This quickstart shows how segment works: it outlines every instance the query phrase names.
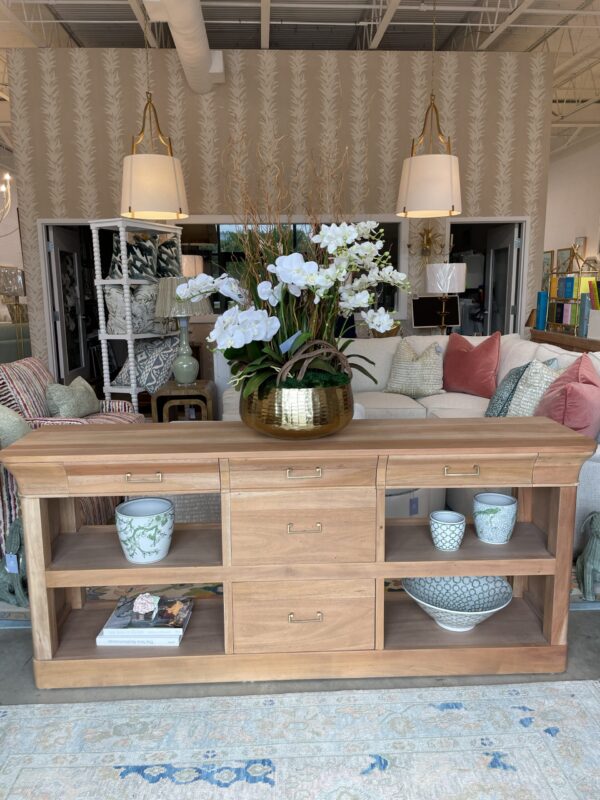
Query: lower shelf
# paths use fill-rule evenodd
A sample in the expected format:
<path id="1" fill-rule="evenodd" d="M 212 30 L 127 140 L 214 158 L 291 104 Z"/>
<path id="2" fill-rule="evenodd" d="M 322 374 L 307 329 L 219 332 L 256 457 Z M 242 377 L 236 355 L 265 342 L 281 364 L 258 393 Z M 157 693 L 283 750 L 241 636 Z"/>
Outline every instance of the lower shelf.
<path id="1" fill-rule="evenodd" d="M 385 633 L 384 644 L 385 650 L 395 650 L 468 647 L 473 648 L 543 645 L 548 644 L 543 634 L 540 620 L 528 604 L 522 599 L 516 598 L 504 609 L 469 631 L 461 633 L 447 631 L 438 625 L 412 600 L 403 593 L 388 593 L 385 603 Z"/>
<path id="2" fill-rule="evenodd" d="M 186 632 L 179 647 L 97 647 L 95 641 L 96 637 L 110 615 L 112 608 L 88 608 L 81 610 L 71 611 L 64 623 L 60 633 L 60 644 L 53 660 L 122 659 L 136 660 L 142 658 L 155 657 L 166 658 L 170 657 L 215 655 L 224 653 L 224 641 L 223 604 L 220 599 L 209 599 L 196 603 Z"/>

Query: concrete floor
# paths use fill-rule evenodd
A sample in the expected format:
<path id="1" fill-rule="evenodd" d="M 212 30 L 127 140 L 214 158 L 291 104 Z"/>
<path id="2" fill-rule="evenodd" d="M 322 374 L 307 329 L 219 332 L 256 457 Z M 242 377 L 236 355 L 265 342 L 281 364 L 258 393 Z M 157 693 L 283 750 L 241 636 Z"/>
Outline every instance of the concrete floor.
<path id="1" fill-rule="evenodd" d="M 31 666 L 31 630 L 0 630 L 0 705 L 37 703 L 84 702 L 112 700 L 245 695 L 308 691 L 405 688 L 435 686 L 455 686 L 563 680 L 600 680 L 600 612 L 575 611 L 571 613 L 569 662 L 567 672 L 557 675 L 514 675 L 459 677 L 438 677 L 304 681 L 175 685 L 113 688 L 46 690 L 37 690 L 34 685 Z"/>

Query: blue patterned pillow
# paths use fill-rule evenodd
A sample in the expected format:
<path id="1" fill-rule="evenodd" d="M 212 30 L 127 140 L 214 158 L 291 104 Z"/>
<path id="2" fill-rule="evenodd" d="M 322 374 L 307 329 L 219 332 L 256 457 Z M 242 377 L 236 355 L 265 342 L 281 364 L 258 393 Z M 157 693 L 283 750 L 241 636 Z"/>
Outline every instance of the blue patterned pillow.
<path id="1" fill-rule="evenodd" d="M 151 394 L 155 392 L 169 380 L 173 361 L 177 355 L 179 344 L 179 336 L 164 338 L 143 340 L 135 342 L 136 364 L 136 377 L 138 387 L 146 390 Z M 112 383 L 113 386 L 122 386 L 129 385 L 129 358 Z"/>
<path id="2" fill-rule="evenodd" d="M 485 415 L 487 417 L 499 417 L 506 416 L 512 399 L 519 382 L 531 362 L 529 362 L 521 366 L 511 369 L 498 386 L 495 393 L 490 400 Z M 554 369 L 558 369 L 559 365 L 556 358 L 551 358 L 543 363 Z"/>

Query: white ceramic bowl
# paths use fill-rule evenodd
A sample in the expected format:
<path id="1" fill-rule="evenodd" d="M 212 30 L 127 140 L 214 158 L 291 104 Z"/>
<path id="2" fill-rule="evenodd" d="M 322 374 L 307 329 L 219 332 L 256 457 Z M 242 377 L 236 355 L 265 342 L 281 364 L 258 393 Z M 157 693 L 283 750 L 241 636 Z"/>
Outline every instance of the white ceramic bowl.
<path id="1" fill-rule="evenodd" d="M 517 516 L 517 499 L 509 494 L 489 493 L 476 493 L 473 503 L 473 518 L 477 536 L 480 540 L 490 544 L 505 544 L 511 539 Z"/>
<path id="2" fill-rule="evenodd" d="M 115 510 L 116 525 L 119 538 L 125 557 L 130 562 L 136 564 L 148 564 L 162 560 L 168 553 L 172 537 L 174 522 L 174 507 L 172 502 L 166 498 L 148 497 L 129 500 L 119 504 Z"/>
<path id="3" fill-rule="evenodd" d="M 470 630 L 480 623 L 508 605 L 512 598 L 512 588 L 508 581 L 503 578 L 495 576 L 471 576 L 453 577 L 403 578 L 402 584 L 405 591 L 439 626 L 447 630 L 457 632 Z"/>
<path id="4" fill-rule="evenodd" d="M 462 542 L 464 536 L 466 523 L 464 515 L 453 511 L 440 510 L 442 511 L 435 511 L 430 514 L 430 530 L 434 546 L 438 549 L 444 551 L 454 551 L 458 550 Z"/>

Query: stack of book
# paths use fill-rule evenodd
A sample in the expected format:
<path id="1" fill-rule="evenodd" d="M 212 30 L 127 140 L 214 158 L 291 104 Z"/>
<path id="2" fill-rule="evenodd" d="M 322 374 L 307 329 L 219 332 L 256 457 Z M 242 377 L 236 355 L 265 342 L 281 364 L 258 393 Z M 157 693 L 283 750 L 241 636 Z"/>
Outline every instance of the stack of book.
<path id="1" fill-rule="evenodd" d="M 111 646 L 172 647 L 179 646 L 189 622 L 193 607 L 193 599 L 186 597 L 166 597 L 145 594 L 135 597 L 121 597 L 115 609 L 96 638 L 96 645 L 101 646 Z"/>

